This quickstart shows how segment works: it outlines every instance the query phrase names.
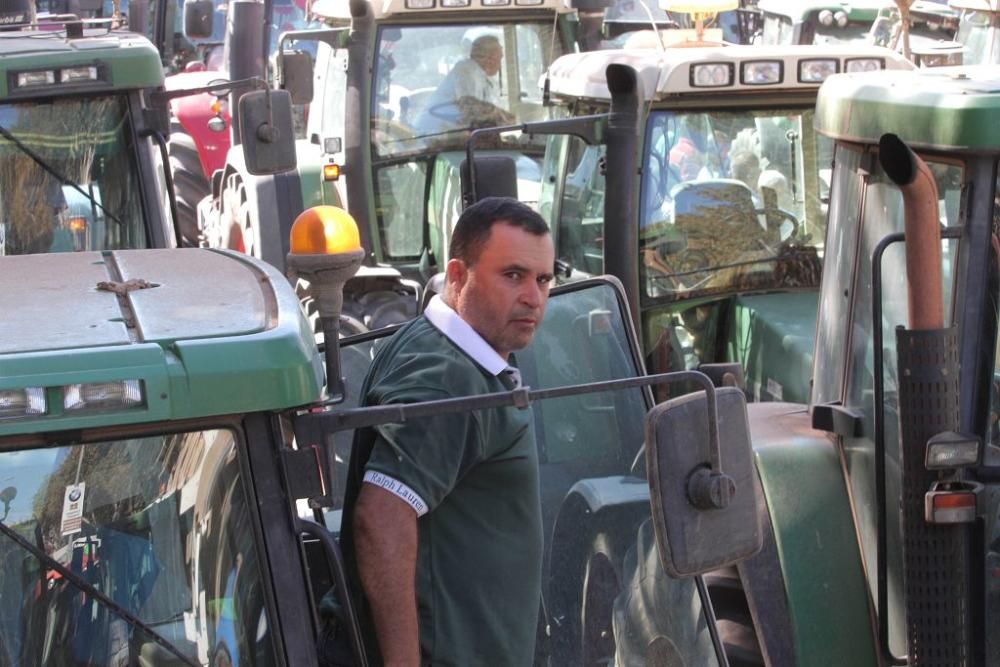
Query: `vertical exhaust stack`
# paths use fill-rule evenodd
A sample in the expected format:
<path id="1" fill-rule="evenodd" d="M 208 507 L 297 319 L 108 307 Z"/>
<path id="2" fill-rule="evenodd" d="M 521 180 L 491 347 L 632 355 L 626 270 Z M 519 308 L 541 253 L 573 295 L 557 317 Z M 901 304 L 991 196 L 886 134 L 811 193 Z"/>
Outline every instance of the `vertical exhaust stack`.
<path id="1" fill-rule="evenodd" d="M 969 531 L 966 525 L 943 525 L 927 523 L 924 511 L 925 496 L 942 474 L 925 467 L 926 443 L 935 435 L 958 430 L 960 413 L 958 337 L 954 328 L 944 329 L 941 241 L 937 186 L 928 166 L 897 135 L 885 134 L 879 141 L 879 158 L 885 172 L 901 189 L 904 205 L 909 316 L 909 328 L 897 328 L 898 414 L 903 476 L 902 484 L 903 572 L 909 665 L 918 666 L 942 665 L 961 666 L 971 663 L 970 640 Z M 893 499 L 887 499 L 888 507 L 895 505 Z"/>

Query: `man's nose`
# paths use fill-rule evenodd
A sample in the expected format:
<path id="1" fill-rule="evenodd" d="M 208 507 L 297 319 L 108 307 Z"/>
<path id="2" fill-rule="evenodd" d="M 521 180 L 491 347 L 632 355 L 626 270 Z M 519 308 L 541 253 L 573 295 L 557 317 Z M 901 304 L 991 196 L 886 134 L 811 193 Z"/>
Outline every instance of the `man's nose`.
<path id="1" fill-rule="evenodd" d="M 543 305 L 547 296 L 547 287 L 534 280 L 526 281 L 525 286 L 521 289 L 519 297 L 520 302 L 525 305 L 534 308 L 538 308 Z"/>

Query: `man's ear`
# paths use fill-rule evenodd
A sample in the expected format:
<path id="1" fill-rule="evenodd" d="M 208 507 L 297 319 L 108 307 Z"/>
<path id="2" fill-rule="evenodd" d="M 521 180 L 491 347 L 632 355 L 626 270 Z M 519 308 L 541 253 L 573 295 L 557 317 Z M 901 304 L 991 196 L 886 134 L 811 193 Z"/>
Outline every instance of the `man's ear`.
<path id="1" fill-rule="evenodd" d="M 445 268 L 446 286 L 447 291 L 453 296 L 457 296 L 466 283 L 468 276 L 468 268 L 463 260 L 452 258 L 447 263 Z"/>

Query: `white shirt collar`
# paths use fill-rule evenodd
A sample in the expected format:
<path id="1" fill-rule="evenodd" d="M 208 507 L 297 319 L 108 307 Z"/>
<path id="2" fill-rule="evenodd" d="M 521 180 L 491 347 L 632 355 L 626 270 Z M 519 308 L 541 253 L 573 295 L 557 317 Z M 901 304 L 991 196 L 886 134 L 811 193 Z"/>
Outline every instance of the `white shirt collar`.
<path id="1" fill-rule="evenodd" d="M 500 356 L 492 346 L 486 341 L 442 299 L 441 295 L 435 295 L 428 304 L 424 312 L 425 317 L 452 342 L 488 372 L 493 375 L 498 375 L 508 367 L 508 362 Z"/>

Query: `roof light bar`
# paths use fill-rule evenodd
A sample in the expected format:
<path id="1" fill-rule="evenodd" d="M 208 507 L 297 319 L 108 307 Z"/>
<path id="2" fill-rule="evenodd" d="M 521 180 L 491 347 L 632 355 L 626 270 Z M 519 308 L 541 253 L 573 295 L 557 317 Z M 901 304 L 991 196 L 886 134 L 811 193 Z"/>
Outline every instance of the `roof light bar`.
<path id="1" fill-rule="evenodd" d="M 471 0 L 440 0 L 440 6 L 443 8 L 454 8 L 467 7 L 471 5 Z"/>
<path id="2" fill-rule="evenodd" d="M 434 8 L 435 4 L 435 0 L 405 0 L 405 5 L 406 9 L 421 10 Z"/>
<path id="3" fill-rule="evenodd" d="M 543 4 L 543 0 L 515 0 L 515 4 L 521 6 L 535 6 Z"/>
<path id="4" fill-rule="evenodd" d="M 0 391 L 0 419 L 10 419 L 27 417 L 46 414 L 48 410 L 44 387 L 29 387 L 28 388 L 6 389 Z"/>

